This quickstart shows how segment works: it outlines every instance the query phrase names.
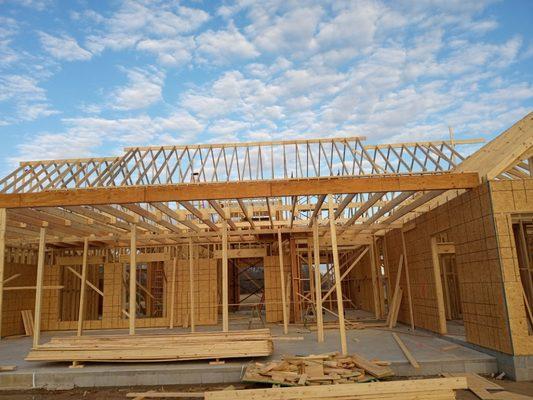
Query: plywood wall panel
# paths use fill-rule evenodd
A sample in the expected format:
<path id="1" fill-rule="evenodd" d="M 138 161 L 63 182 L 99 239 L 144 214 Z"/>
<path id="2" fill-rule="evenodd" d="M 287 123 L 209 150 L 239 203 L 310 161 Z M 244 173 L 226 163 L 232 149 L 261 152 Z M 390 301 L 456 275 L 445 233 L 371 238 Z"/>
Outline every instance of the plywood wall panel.
<path id="1" fill-rule="evenodd" d="M 516 213 L 533 213 L 533 178 L 513 181 L 491 181 L 489 184 L 491 200 L 493 205 L 497 246 L 493 249 L 500 264 L 502 281 L 502 291 L 505 297 L 504 303 L 508 314 L 508 322 L 512 344 L 512 350 L 515 355 L 533 355 L 533 338 L 528 331 L 527 316 L 522 294 L 522 285 L 518 266 L 517 249 L 512 228 L 511 216 Z"/>
<path id="2" fill-rule="evenodd" d="M 35 291 L 29 290 L 23 291 L 4 291 L 2 322 L 2 329 L 1 336 L 3 337 L 13 335 L 24 334 L 24 328 L 20 311 L 25 310 L 33 310 L 35 302 Z M 10 262 L 6 260 L 4 278 L 6 279 L 18 273 L 22 275 L 12 280 L 5 285 L 6 287 L 13 286 L 34 286 L 36 278 L 36 264 L 30 264 Z"/>
<path id="3" fill-rule="evenodd" d="M 279 322 L 283 321 L 283 315 L 281 287 L 279 263 L 279 255 L 269 256 L 264 257 L 264 283 L 266 319 L 267 322 Z M 284 261 L 285 282 L 287 282 L 287 277 L 290 272 L 290 259 L 289 254 L 284 254 L 283 263 Z"/>
<path id="4" fill-rule="evenodd" d="M 478 345 L 512 354 L 511 336 L 504 297 L 504 274 L 500 264 L 500 236 L 506 244 L 510 240 L 504 237 L 508 233 L 504 227 L 505 218 L 498 219 L 498 214 L 492 212 L 491 197 L 488 184 L 483 184 L 414 219 L 414 228 L 405 233 L 408 265 L 410 273 L 415 325 L 433 331 L 438 331 L 438 314 L 430 241 L 432 235 L 442 235 L 455 244 L 457 266 L 463 310 L 463 316 L 467 340 Z M 397 229 L 387 233 L 387 251 L 391 282 L 395 281 L 401 247 L 401 232 Z M 405 323 L 409 320 L 406 298 L 404 298 L 399 315 L 399 320 Z M 513 263 L 508 263 L 505 274 L 510 279 L 517 279 Z M 498 199 L 504 203 L 500 210 L 509 209 L 509 201 L 499 194 Z M 405 275 L 400 283 L 406 294 Z M 507 250 L 502 250 L 503 255 L 511 255 Z M 511 184 L 506 184 L 505 188 L 512 188 Z"/>

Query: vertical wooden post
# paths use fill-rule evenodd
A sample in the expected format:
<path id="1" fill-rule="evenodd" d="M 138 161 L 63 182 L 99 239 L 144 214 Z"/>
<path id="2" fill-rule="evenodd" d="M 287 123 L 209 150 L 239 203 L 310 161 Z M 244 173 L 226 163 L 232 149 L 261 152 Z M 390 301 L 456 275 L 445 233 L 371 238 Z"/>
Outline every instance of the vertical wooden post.
<path id="1" fill-rule="evenodd" d="M 171 291 L 170 318 L 169 328 L 172 329 L 174 328 L 175 312 L 175 300 L 176 282 L 176 278 L 177 256 L 177 248 L 176 250 L 176 254 L 174 255 L 172 271 Z"/>
<path id="2" fill-rule="evenodd" d="M 317 335 L 317 339 L 319 343 L 324 342 L 323 312 L 322 309 L 322 287 L 320 267 L 321 264 L 320 259 L 319 238 L 318 231 L 318 221 L 316 216 L 313 221 L 313 240 L 314 262 L 315 289 L 316 307 Z"/>
<path id="3" fill-rule="evenodd" d="M 284 334 L 288 334 L 288 322 L 286 292 L 284 272 L 283 253 L 281 231 L 278 228 L 278 248 L 279 258 L 280 278 L 281 290 L 282 304 L 283 322 L 284 330 Z"/>
<path id="4" fill-rule="evenodd" d="M 191 332 L 195 332 L 195 319 L 196 317 L 195 310 L 196 312 L 195 299 L 196 292 L 195 294 L 194 275 L 194 263 L 195 259 L 193 243 L 192 237 L 189 237 L 188 255 L 189 257 L 189 310 L 190 326 Z"/>
<path id="5" fill-rule="evenodd" d="M 301 321 L 302 314 L 301 311 L 301 300 L 299 295 L 300 291 L 300 283 L 299 262 L 296 251 L 296 243 L 295 239 L 291 237 L 289 241 L 290 257 L 291 273 L 292 281 L 291 285 L 292 291 L 293 317 L 295 323 Z"/>
<path id="6" fill-rule="evenodd" d="M 316 303 L 315 297 L 314 276 L 313 260 L 312 253 L 312 238 L 308 238 L 307 247 L 307 260 L 308 270 L 309 286 L 311 302 L 312 302 L 314 306 Z"/>
<path id="7" fill-rule="evenodd" d="M 136 238 L 136 225 L 131 223 L 130 255 L 129 297 L 129 335 L 135 335 L 136 305 L 136 276 L 137 268 L 136 255 L 137 251 Z"/>
<path id="8" fill-rule="evenodd" d="M 383 244 L 384 236 L 381 238 L 381 242 L 374 234 L 374 244 L 375 254 L 377 265 L 377 270 L 379 290 L 378 290 L 380 306 L 380 318 L 384 318 L 385 312 L 385 260 Z M 380 262 L 383 256 L 383 264 Z M 381 247 L 377 244 L 380 243 Z M 380 253 L 380 247 L 382 251 Z M 383 267 L 383 273 L 381 272 Z"/>
<path id="9" fill-rule="evenodd" d="M 82 259 L 82 269 L 81 280 L 80 293 L 79 308 L 78 317 L 77 336 L 82 336 L 84 315 L 85 310 L 86 294 L 87 267 L 88 247 L 88 240 L 87 236 L 84 240 L 84 247 Z"/>
<path id="10" fill-rule="evenodd" d="M 374 237 L 372 234 L 372 239 L 369 250 L 370 254 L 370 262 L 371 272 L 372 288 L 374 308 L 375 319 L 380 319 L 381 315 L 380 314 L 380 303 L 378 291 L 379 290 L 378 283 L 377 271 L 375 249 Z"/>
<path id="11" fill-rule="evenodd" d="M 528 250 L 526 237 L 526 233 L 524 225 L 524 221 L 519 222 L 519 246 L 524 266 L 527 270 L 527 277 L 528 275 L 527 284 L 527 292 L 529 292 L 529 298 L 526 294 L 526 301 L 528 306 L 530 300 L 533 296 L 533 282 L 531 278 L 531 267 L 530 256 Z M 530 165 L 533 170 L 533 157 L 529 159 Z M 525 287 L 524 292 L 525 294 Z"/>
<path id="12" fill-rule="evenodd" d="M 2 320 L 3 312 L 2 314 L 3 306 L 3 293 L 5 270 L 5 243 L 6 225 L 7 213 L 5 208 L 1 208 L 0 211 L 0 340 L 2 336 Z"/>
<path id="13" fill-rule="evenodd" d="M 411 330 L 415 330 L 414 318 L 412 301 L 410 281 L 407 253 L 406 248 L 405 237 L 403 229 L 401 231 L 402 242 L 403 254 L 403 262 L 405 266 L 405 275 L 407 288 L 410 319 Z"/>
<path id="14" fill-rule="evenodd" d="M 446 318 L 448 319 L 452 319 L 451 304 L 450 292 L 449 290 L 447 276 L 447 266 L 445 260 L 446 259 L 441 259 L 438 254 L 439 267 L 440 265 L 441 278 L 443 282 L 444 293 L 445 303 Z"/>
<path id="15" fill-rule="evenodd" d="M 228 332 L 229 330 L 228 288 L 228 239 L 227 224 L 225 220 L 222 223 L 222 287 L 222 293 L 223 301 L 222 308 L 223 328 L 223 332 Z"/>
<path id="16" fill-rule="evenodd" d="M 333 195 L 329 194 L 328 199 L 329 216 L 331 240 L 333 257 L 335 286 L 336 290 L 337 308 L 339 320 L 339 327 L 341 342 L 341 351 L 343 355 L 347 355 L 347 346 L 345 325 L 343 301 L 341 279 L 340 268 L 339 263 L 337 241 L 336 228 L 334 214 L 334 210 Z"/>
<path id="17" fill-rule="evenodd" d="M 40 229 L 40 234 L 38 256 L 36 283 L 35 313 L 34 318 L 34 326 L 33 347 L 36 348 L 38 347 L 40 338 L 41 316 L 42 304 L 42 296 L 44 273 L 45 251 L 45 242 L 46 228 L 42 227 Z"/>
<path id="18" fill-rule="evenodd" d="M 388 255 L 387 244 L 386 235 L 384 235 L 383 238 L 383 253 L 384 261 L 385 275 L 387 282 L 387 291 L 386 295 L 387 297 L 387 305 L 389 309 L 392 301 L 392 288 L 390 280 L 390 268 L 389 264 Z"/>
<path id="19" fill-rule="evenodd" d="M 439 322 L 439 333 L 446 334 L 447 329 L 446 322 L 446 316 L 442 283 L 440 271 L 439 258 L 437 244 L 437 239 L 434 235 L 431 239 L 431 246 L 433 265 L 433 272 L 435 284 L 435 288 L 437 301 L 437 307 Z"/>

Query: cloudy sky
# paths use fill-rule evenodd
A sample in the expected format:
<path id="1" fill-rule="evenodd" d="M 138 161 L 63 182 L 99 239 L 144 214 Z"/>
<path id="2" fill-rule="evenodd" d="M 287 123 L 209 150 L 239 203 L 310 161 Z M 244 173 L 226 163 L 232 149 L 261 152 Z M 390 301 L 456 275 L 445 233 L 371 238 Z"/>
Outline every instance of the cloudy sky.
<path id="1" fill-rule="evenodd" d="M 490 138 L 533 109 L 533 1 L 448 0 L 344 1 L 271 0 L 209 1 L 176 1 L 0 0 L 0 175 L 5 175 L 20 160 L 118 155 L 123 147 L 135 145 L 241 141 L 338 136 L 366 136 L 370 143 L 447 138 L 450 124 L 460 138 L 481 137 Z"/>

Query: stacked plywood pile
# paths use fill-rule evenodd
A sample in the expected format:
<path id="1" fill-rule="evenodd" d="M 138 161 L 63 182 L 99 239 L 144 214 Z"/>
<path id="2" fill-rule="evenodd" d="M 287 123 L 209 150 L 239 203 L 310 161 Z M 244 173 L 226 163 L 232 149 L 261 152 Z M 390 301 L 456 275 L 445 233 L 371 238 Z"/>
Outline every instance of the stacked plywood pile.
<path id="1" fill-rule="evenodd" d="M 341 400 L 363 400 L 379 399 L 384 400 L 411 400 L 415 399 L 434 400 L 450 400 L 456 398 L 454 390 L 467 389 L 467 383 L 465 377 L 454 377 L 452 378 L 427 379 L 383 382 L 361 383 L 354 383 L 342 385 L 327 385 L 308 387 L 292 387 L 244 390 L 228 390 L 209 392 L 205 393 L 205 400 L 298 400 L 302 399 L 311 400 Z"/>
<path id="2" fill-rule="evenodd" d="M 247 357 L 267 356 L 272 354 L 273 348 L 272 339 L 269 328 L 246 331 L 234 331 L 226 333 L 218 332 L 206 332 L 190 334 L 178 334 L 134 335 L 130 336 L 122 335 L 103 336 L 59 337 L 53 338 L 50 342 L 32 349 L 25 359 L 29 361 L 82 361 L 115 362 L 170 361 L 205 359 L 217 359 Z"/>
<path id="3" fill-rule="evenodd" d="M 335 384 L 344 384 L 358 382 L 365 382 L 377 378 L 382 378 L 392 376 L 393 372 L 388 366 L 388 362 L 371 362 L 358 355 L 341 356 L 337 352 L 317 355 L 301 356 L 286 356 L 280 361 L 274 361 L 266 364 L 262 363 L 255 363 L 248 366 L 242 381 L 251 382 L 258 382 L 291 386 Z"/>

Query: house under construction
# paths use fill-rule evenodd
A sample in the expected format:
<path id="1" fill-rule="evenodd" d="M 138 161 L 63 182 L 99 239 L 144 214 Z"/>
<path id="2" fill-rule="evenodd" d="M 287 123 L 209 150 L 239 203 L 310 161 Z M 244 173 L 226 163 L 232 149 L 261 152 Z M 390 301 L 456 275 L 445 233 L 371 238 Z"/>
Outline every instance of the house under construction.
<path id="1" fill-rule="evenodd" d="M 527 363 L 533 356 L 533 112 L 485 145 L 478 140 L 458 140 L 370 145 L 361 136 L 287 141 L 126 148 L 122 155 L 115 157 L 24 162 L 0 182 L 0 337 L 24 335 L 31 325 L 34 349 L 38 349 L 46 331 L 71 331 L 81 338 L 90 330 L 122 329 L 124 336 L 139 334 L 141 328 L 186 328 L 194 332 L 207 327 L 230 334 L 241 315 L 257 316 L 267 324 L 278 324 L 286 334 L 294 326 L 311 326 L 314 343 L 321 343 L 333 324 L 338 334 L 338 350 L 345 353 L 348 346 L 346 330 L 362 322 L 350 317 L 354 311 L 364 311 L 374 325 L 389 327 L 397 321 L 413 330 L 429 331 L 444 336 L 459 329 L 467 345 L 494 355 L 507 373 L 517 379 L 533 379 L 533 364 Z"/>

